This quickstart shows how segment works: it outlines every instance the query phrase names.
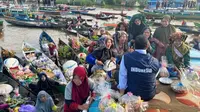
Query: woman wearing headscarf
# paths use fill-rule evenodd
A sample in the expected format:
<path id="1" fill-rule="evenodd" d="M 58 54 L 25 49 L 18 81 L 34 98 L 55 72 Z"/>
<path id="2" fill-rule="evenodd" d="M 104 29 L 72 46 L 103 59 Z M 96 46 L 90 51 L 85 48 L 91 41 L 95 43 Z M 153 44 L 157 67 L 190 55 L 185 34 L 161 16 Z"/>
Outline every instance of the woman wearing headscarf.
<path id="1" fill-rule="evenodd" d="M 180 32 L 175 32 L 177 33 L 174 33 L 170 36 L 169 41 L 170 39 L 170 44 L 167 49 L 166 52 L 166 56 L 169 64 L 172 64 L 176 66 L 174 67 L 180 68 L 184 67 L 188 67 L 190 63 L 188 62 L 190 62 L 190 58 L 189 53 L 190 49 L 188 45 L 188 44 L 185 43 L 185 41 L 187 37 L 188 36 Z"/>
<path id="2" fill-rule="evenodd" d="M 51 97 L 48 93 L 44 91 L 40 91 L 37 96 L 36 107 L 35 105 L 36 109 L 36 112 L 52 112 L 57 110 L 57 107 L 54 103 L 54 102 Z"/>
<path id="3" fill-rule="evenodd" d="M 152 37 L 151 30 L 149 27 L 146 27 L 142 30 L 141 34 L 145 36 L 147 39 L 148 37 L 149 43 L 150 41 L 150 46 L 148 47 L 147 52 L 152 55 L 153 55 L 155 51 L 155 47 L 156 43 Z"/>
<path id="4" fill-rule="evenodd" d="M 87 73 L 84 67 L 81 67 L 79 66 L 75 68 L 73 73 L 73 77 L 72 81 L 67 84 L 65 91 L 65 99 L 64 112 L 80 112 L 82 110 L 87 110 L 92 101 L 93 97 L 92 95 L 90 99 L 89 98 L 89 103 L 86 103 L 86 101 L 90 94 L 91 90 L 95 89 L 94 88 L 94 83 L 87 77 Z"/>
<path id="5" fill-rule="evenodd" d="M 114 51 L 116 55 L 117 53 L 117 57 L 119 58 L 120 61 L 122 56 L 122 55 L 128 51 L 128 36 L 126 32 L 124 31 L 118 31 L 114 37 Z"/>
<path id="6" fill-rule="evenodd" d="M 128 27 L 126 23 L 124 22 L 120 22 L 117 26 L 115 30 L 115 32 L 119 31 L 123 31 L 127 32 L 128 31 Z"/>
<path id="7" fill-rule="evenodd" d="M 58 86 L 62 84 L 63 83 L 59 83 L 47 77 L 47 75 L 43 72 L 42 72 L 38 74 L 39 82 L 38 80 L 37 85 L 33 84 L 29 84 L 29 86 L 33 92 L 34 91 L 36 94 L 40 91 L 43 90 L 50 94 L 55 101 L 58 101 L 57 97 L 56 99 L 54 93 L 53 92 L 53 88 L 56 86 Z"/>
<path id="8" fill-rule="evenodd" d="M 156 47 L 156 51 L 154 55 L 154 57 L 158 59 L 159 61 L 161 58 L 161 56 L 165 55 L 165 51 L 167 46 L 169 43 L 169 38 L 171 34 L 176 32 L 176 31 L 175 27 L 170 24 L 171 18 L 169 15 L 165 15 L 162 20 L 161 22 L 161 26 L 156 29 L 153 36 L 157 41 L 158 39 L 159 44 Z"/>
<path id="9" fill-rule="evenodd" d="M 113 39 L 111 37 L 107 37 L 105 40 L 105 46 L 101 47 L 98 48 L 86 57 L 86 62 L 95 66 L 92 67 L 92 72 L 94 72 L 94 71 L 99 69 L 103 69 L 103 67 L 105 63 L 108 60 L 112 60 L 110 61 L 115 62 L 116 60 L 115 56 L 116 57 L 115 51 L 114 53 L 112 48 L 113 46 Z M 108 72 L 110 78 L 111 76 L 111 72 L 112 71 Z"/>
<path id="10" fill-rule="evenodd" d="M 140 36 L 141 31 L 143 30 L 145 26 L 145 22 L 146 20 L 144 15 L 140 14 L 135 14 L 137 15 L 134 15 L 129 23 L 128 30 L 128 37 L 129 35 L 128 40 L 129 41 L 135 40 L 135 36 L 136 38 L 139 34 Z"/>
<path id="11" fill-rule="evenodd" d="M 49 50 L 49 57 L 54 61 L 57 66 L 59 66 L 58 57 L 58 52 L 56 46 L 53 42 L 51 42 L 48 44 Z"/>

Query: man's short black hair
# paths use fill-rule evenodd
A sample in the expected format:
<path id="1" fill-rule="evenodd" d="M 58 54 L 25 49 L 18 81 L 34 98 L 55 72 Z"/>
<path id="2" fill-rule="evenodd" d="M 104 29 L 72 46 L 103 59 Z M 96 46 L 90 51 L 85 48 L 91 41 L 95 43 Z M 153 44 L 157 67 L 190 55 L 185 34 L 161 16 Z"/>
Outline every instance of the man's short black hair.
<path id="1" fill-rule="evenodd" d="M 149 43 L 148 39 L 143 35 L 140 35 L 136 37 L 135 42 L 135 49 L 146 49 Z"/>

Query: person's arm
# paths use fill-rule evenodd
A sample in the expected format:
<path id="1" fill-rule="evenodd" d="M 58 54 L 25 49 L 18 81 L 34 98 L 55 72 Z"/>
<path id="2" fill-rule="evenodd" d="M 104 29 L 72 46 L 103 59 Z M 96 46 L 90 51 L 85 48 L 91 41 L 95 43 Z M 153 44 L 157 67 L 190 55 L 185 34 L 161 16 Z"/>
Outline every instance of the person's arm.
<path id="1" fill-rule="evenodd" d="M 91 91 L 93 91 L 95 87 L 95 85 L 94 81 L 90 78 L 88 78 L 88 83 Z"/>
<path id="2" fill-rule="evenodd" d="M 59 86 L 60 84 L 60 83 L 56 81 L 49 78 L 48 80 L 51 85 L 55 86 Z"/>
<path id="3" fill-rule="evenodd" d="M 159 35 L 158 28 L 157 28 L 154 33 L 153 35 L 153 39 L 154 38 L 158 39 Z"/>
<path id="4" fill-rule="evenodd" d="M 91 54 L 89 54 L 86 58 L 86 62 L 90 64 L 95 65 L 96 63 L 96 58 Z"/>
<path id="5" fill-rule="evenodd" d="M 89 104 L 88 102 L 89 106 L 92 102 L 95 96 L 94 97 L 93 91 L 95 87 L 95 84 L 93 80 L 89 78 L 88 77 L 88 82 L 91 92 L 90 99 L 89 100 Z"/>
<path id="6" fill-rule="evenodd" d="M 117 52 L 115 52 L 113 48 L 112 50 L 111 48 L 112 56 L 110 56 L 115 58 L 117 56 Z"/>
<path id="7" fill-rule="evenodd" d="M 80 104 L 78 104 L 72 100 L 72 82 L 71 82 L 66 86 L 65 91 L 65 104 L 67 104 L 71 110 L 77 110 L 82 108 L 78 105 Z"/>
<path id="8" fill-rule="evenodd" d="M 189 50 L 188 53 L 187 52 L 184 56 L 184 63 L 185 67 L 188 67 L 190 64 L 190 59 Z"/>
<path id="9" fill-rule="evenodd" d="M 127 70 L 124 64 L 124 57 L 123 55 L 120 65 L 119 76 L 119 80 L 118 89 L 120 90 L 120 94 L 122 94 L 122 96 L 125 92 L 126 87 L 127 89 Z"/>
<path id="10" fill-rule="evenodd" d="M 151 45 L 151 54 L 154 54 L 155 52 L 156 47 L 155 43 L 151 43 L 150 47 Z"/>
<path id="11" fill-rule="evenodd" d="M 172 47 L 170 46 L 168 46 L 166 50 L 166 53 L 165 54 L 169 65 L 170 64 L 174 64 L 173 58 L 172 55 Z"/>
<path id="12" fill-rule="evenodd" d="M 171 33 L 175 33 L 176 32 L 176 28 L 172 25 L 170 26 L 172 26 L 172 30 L 173 32 Z"/>

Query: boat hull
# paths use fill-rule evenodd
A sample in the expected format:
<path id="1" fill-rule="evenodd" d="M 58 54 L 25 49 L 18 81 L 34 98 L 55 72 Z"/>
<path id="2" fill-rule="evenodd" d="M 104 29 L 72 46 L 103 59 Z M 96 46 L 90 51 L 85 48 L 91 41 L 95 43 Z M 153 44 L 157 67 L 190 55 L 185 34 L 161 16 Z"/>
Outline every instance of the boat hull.
<path id="1" fill-rule="evenodd" d="M 192 34 L 200 34 L 200 29 L 197 29 L 189 27 L 179 27 L 180 30 L 187 33 Z"/>
<path id="2" fill-rule="evenodd" d="M 192 14 L 191 15 L 183 14 L 167 14 L 170 15 L 173 19 L 180 20 L 180 19 L 183 20 L 181 19 L 195 20 L 199 20 L 200 19 L 200 15 L 196 15 Z M 139 12 L 145 15 L 147 19 L 159 19 L 163 18 L 164 15 L 166 15 L 166 13 L 162 13 L 148 12 L 143 11 L 139 10 Z"/>

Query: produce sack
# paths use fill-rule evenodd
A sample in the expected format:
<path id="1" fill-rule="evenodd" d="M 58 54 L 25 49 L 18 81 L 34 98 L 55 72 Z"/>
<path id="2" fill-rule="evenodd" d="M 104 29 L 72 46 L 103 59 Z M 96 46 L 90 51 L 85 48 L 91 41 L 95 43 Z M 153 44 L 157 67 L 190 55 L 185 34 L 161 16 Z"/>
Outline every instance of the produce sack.
<path id="1" fill-rule="evenodd" d="M 30 105 L 23 105 L 19 108 L 19 112 L 36 112 L 36 108 L 34 106 Z"/>

